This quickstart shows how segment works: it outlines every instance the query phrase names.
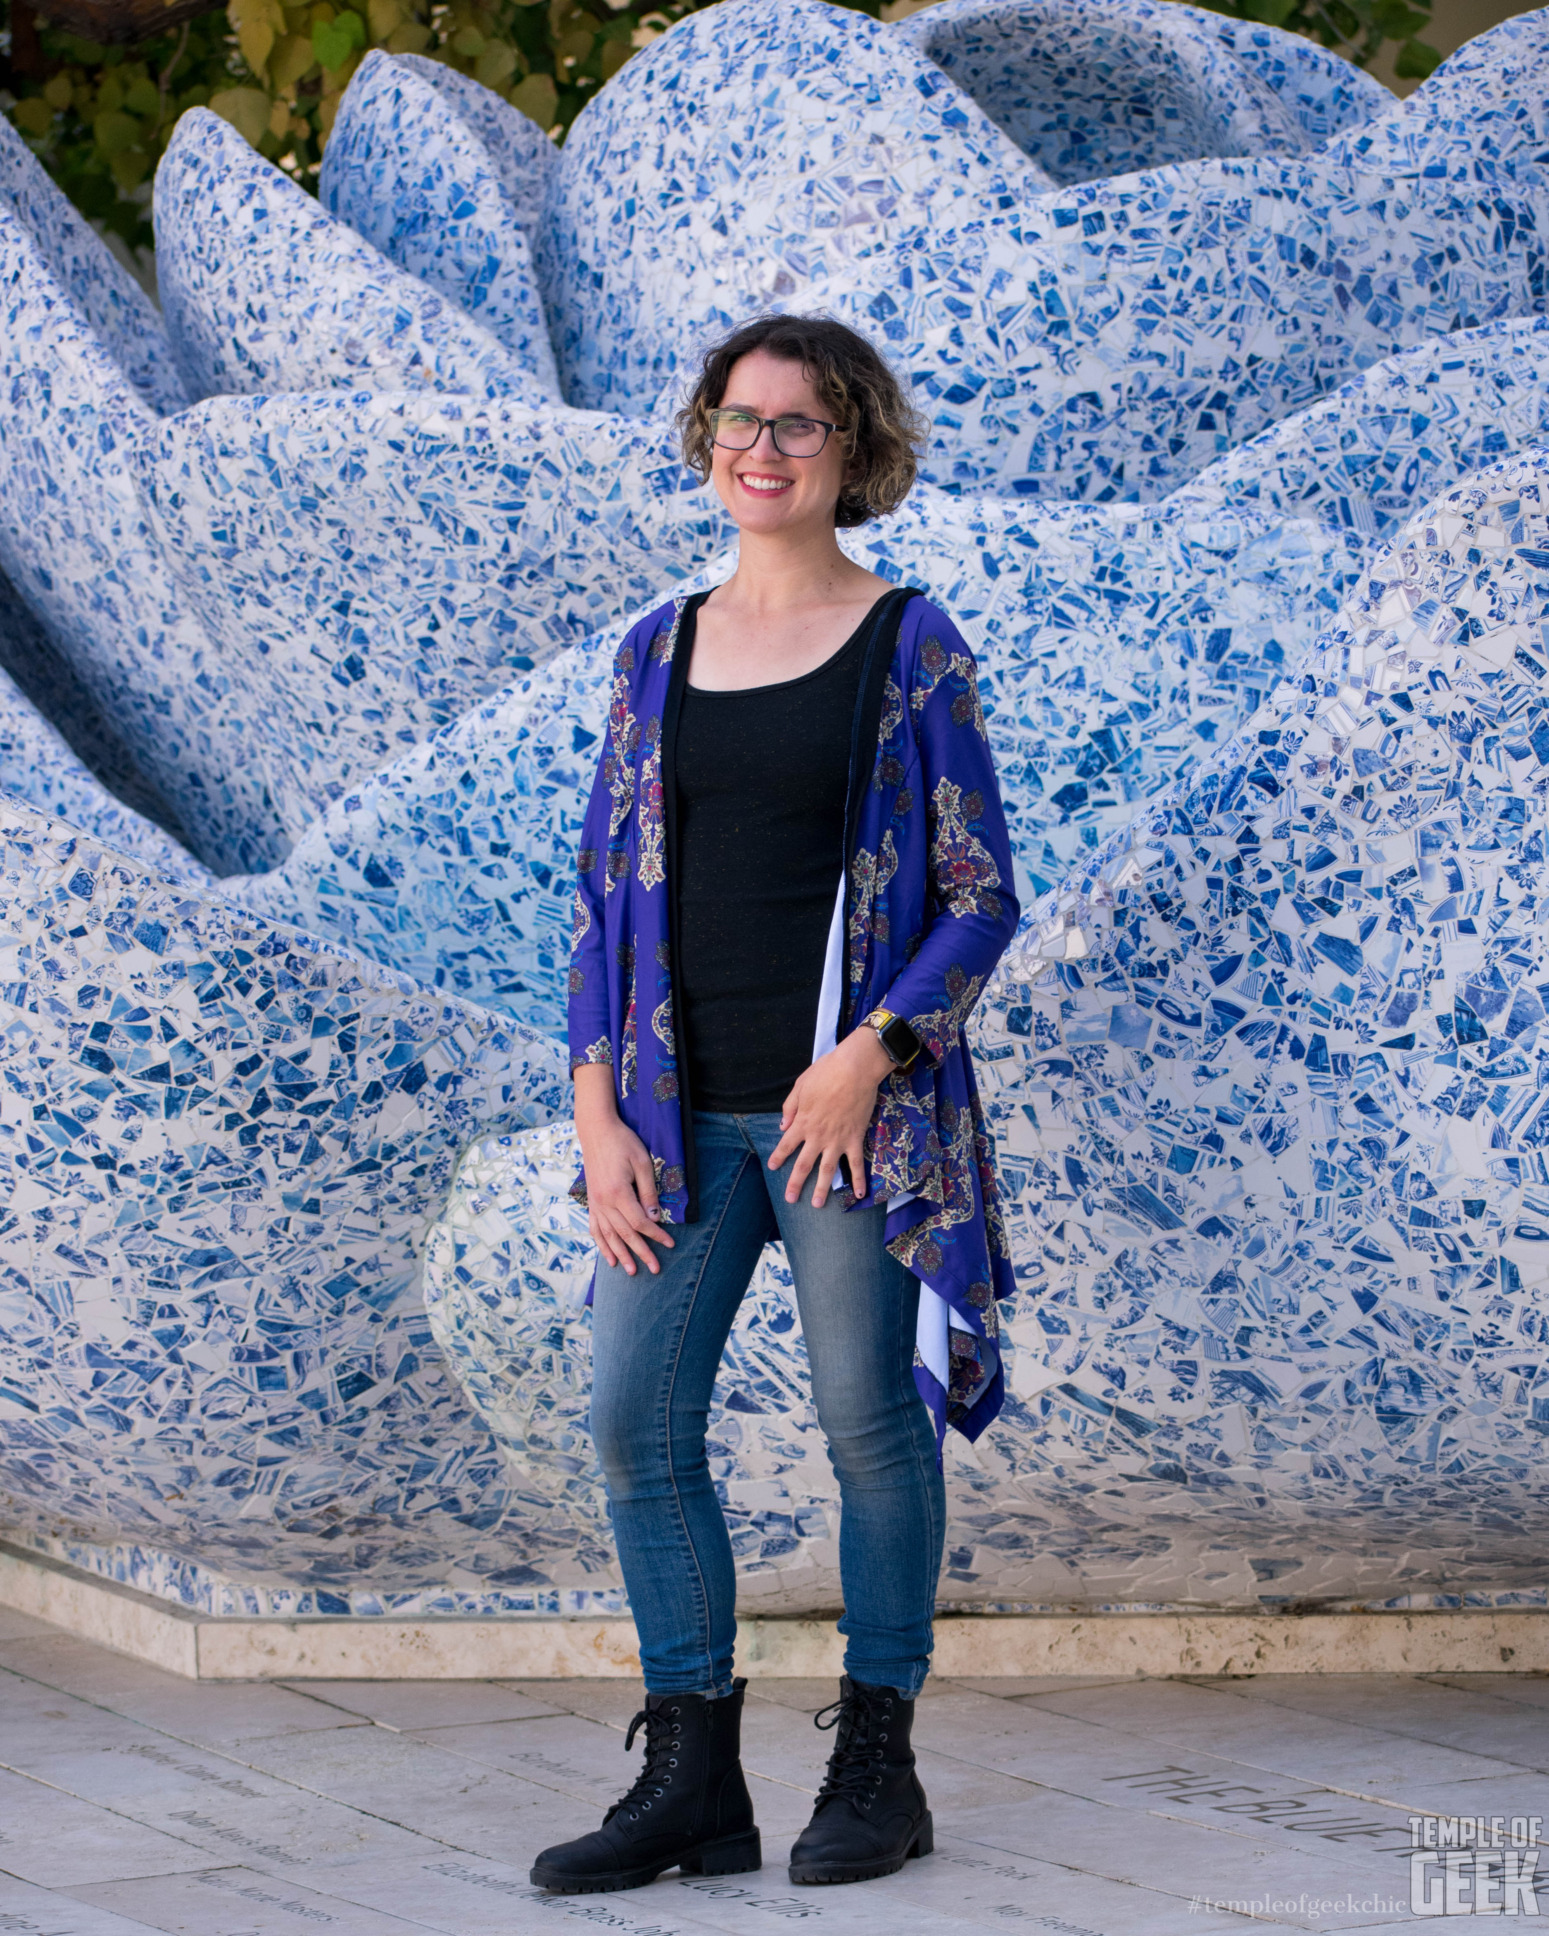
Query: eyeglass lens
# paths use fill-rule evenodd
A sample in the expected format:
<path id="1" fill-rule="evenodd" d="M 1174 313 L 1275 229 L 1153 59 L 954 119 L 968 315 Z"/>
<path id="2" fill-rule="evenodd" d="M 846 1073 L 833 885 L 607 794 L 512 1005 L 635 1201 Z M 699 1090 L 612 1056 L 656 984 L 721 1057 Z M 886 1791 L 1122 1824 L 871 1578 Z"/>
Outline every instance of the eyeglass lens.
<path id="1" fill-rule="evenodd" d="M 787 457 L 805 457 L 817 454 L 827 441 L 829 430 L 826 424 L 798 416 L 784 416 L 772 421 L 771 430 L 776 450 Z M 731 410 L 718 410 L 709 414 L 714 441 L 723 447 L 738 450 L 752 449 L 758 441 L 763 425 L 761 420 L 750 413 Z"/>

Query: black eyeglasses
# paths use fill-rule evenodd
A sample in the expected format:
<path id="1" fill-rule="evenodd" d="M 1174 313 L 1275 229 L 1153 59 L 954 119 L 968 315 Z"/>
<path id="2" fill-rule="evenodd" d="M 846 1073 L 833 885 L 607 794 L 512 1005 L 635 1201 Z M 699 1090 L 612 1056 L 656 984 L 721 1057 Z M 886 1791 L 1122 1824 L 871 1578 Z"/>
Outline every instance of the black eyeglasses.
<path id="1" fill-rule="evenodd" d="M 719 408 L 707 414 L 713 442 L 724 448 L 743 451 L 755 448 L 765 427 L 769 428 L 775 451 L 792 458 L 810 458 L 820 453 L 837 425 L 801 415 L 784 415 L 770 420 L 742 410 Z"/>

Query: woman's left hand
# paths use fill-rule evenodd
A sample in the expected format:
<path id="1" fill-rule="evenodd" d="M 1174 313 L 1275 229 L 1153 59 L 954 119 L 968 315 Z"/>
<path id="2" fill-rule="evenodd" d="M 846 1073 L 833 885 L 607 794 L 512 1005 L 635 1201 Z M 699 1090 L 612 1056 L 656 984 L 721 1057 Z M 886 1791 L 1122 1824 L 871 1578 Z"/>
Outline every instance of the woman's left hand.
<path id="1" fill-rule="evenodd" d="M 839 1158 L 847 1159 L 855 1197 L 864 1198 L 867 1192 L 864 1143 L 881 1081 L 892 1071 L 892 1062 L 873 1029 L 863 1024 L 800 1075 L 782 1108 L 782 1138 L 769 1159 L 769 1168 L 779 1170 L 795 1152 L 795 1160 L 785 1189 L 786 1202 L 795 1204 L 809 1174 L 816 1168 L 817 1181 L 811 1202 L 820 1209 L 838 1180 Z"/>

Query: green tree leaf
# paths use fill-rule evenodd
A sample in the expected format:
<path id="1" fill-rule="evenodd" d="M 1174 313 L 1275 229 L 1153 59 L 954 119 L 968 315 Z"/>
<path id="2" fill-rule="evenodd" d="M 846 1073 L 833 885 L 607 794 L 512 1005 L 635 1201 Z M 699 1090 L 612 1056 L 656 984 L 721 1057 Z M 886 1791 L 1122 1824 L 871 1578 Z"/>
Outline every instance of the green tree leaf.
<path id="1" fill-rule="evenodd" d="M 136 144 L 141 136 L 141 123 L 132 115 L 119 111 L 109 111 L 96 115 L 93 124 L 93 134 L 96 145 L 101 154 L 111 160 Z"/>
<path id="2" fill-rule="evenodd" d="M 228 122 L 256 148 L 267 130 L 270 110 L 270 98 L 264 90 L 253 87 L 240 87 L 222 90 L 211 95 L 209 103 L 210 110 Z"/>
<path id="3" fill-rule="evenodd" d="M 1298 8 L 1299 0 L 1242 0 L 1241 16 L 1255 22 L 1281 28 Z"/>
<path id="4" fill-rule="evenodd" d="M 558 116 L 558 95 L 552 76 L 546 72 L 529 75 L 512 90 L 509 97 L 512 105 L 546 131 L 553 126 Z"/>
<path id="5" fill-rule="evenodd" d="M 1395 59 L 1394 68 L 1395 75 L 1400 78 L 1426 79 L 1436 69 L 1443 57 L 1440 52 L 1426 43 L 1411 37 L 1401 46 Z"/>
<path id="6" fill-rule="evenodd" d="M 346 8 L 331 21 L 314 23 L 311 32 L 312 45 L 317 59 L 326 70 L 337 70 L 343 66 L 352 52 L 365 47 L 367 43 L 366 24 L 360 14 Z"/>
<path id="7" fill-rule="evenodd" d="M 126 110 L 140 117 L 153 119 L 158 114 L 160 105 L 160 93 L 155 82 L 147 75 L 142 75 L 133 81 L 125 93 L 123 104 Z"/>
<path id="8" fill-rule="evenodd" d="M 39 94 L 19 101 L 11 111 L 11 118 L 22 133 L 41 140 L 52 132 L 55 109 Z"/>

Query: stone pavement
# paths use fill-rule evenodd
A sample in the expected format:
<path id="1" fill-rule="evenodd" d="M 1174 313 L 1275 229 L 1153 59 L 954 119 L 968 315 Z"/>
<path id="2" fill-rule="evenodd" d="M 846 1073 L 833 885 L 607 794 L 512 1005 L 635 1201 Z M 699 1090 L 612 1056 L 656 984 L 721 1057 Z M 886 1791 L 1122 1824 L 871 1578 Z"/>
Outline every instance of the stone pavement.
<path id="1" fill-rule="evenodd" d="M 516 1935 L 592 1927 L 634 1936 L 753 1936 L 800 1922 L 842 1936 L 1006 1929 L 1080 1936 L 1198 1936 L 1260 1924 L 1377 1936 L 1410 1923 L 1410 1816 L 1549 1816 L 1549 1676 L 1283 1677 L 1225 1680 L 953 1680 L 932 1683 L 917 1720 L 921 1770 L 936 1816 L 936 1854 L 895 1877 L 840 1890 L 792 1889 L 783 1858 L 809 1809 L 829 1741 L 809 1718 L 835 1691 L 814 1681 L 755 1681 L 746 1710 L 745 1753 L 768 1857 L 762 1874 L 715 1881 L 669 1875 L 648 1889 L 609 1897 L 547 1898 L 528 1886 L 528 1863 L 544 1844 L 591 1826 L 638 1764 L 621 1746 L 640 1688 L 629 1681 L 192 1684 L 0 1608 L 0 1930 L 31 1936 L 130 1936 L 148 1929 L 202 1936 Z"/>

